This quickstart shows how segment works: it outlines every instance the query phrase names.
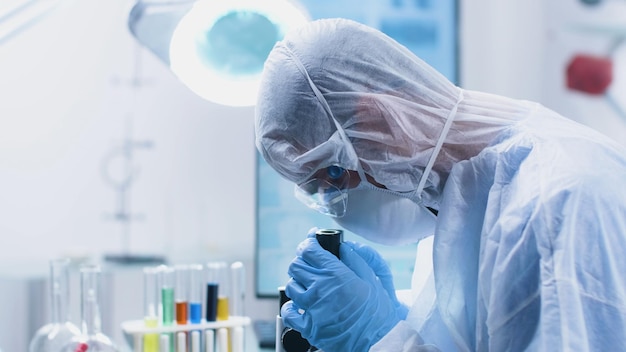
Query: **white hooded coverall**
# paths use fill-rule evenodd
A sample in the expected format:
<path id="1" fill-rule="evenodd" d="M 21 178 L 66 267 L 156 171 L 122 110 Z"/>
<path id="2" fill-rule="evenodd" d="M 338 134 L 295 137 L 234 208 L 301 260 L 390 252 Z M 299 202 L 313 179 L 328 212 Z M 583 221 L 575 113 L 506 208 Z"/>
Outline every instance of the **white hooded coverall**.
<path id="1" fill-rule="evenodd" d="M 439 210 L 433 248 L 434 285 L 432 294 L 418 295 L 407 317 L 370 349 L 374 351 L 413 351 L 438 349 L 444 351 L 626 351 L 626 148 L 595 131 L 566 118 L 539 104 L 459 88 L 394 40 L 376 30 L 346 19 L 317 20 L 285 37 L 274 49 L 266 62 L 256 112 L 257 147 L 269 164 L 290 182 L 301 183 L 322 167 L 335 164 L 352 170 L 357 163 L 378 182 L 392 189 L 415 190 L 451 109 L 457 108 L 453 120 L 421 196 L 426 206 Z M 333 118 L 344 128 L 359 159 L 351 158 L 337 132 Z M 309 81 L 321 92 L 323 101 L 312 92 Z M 324 103 L 332 110 L 332 118 L 325 109 Z"/>

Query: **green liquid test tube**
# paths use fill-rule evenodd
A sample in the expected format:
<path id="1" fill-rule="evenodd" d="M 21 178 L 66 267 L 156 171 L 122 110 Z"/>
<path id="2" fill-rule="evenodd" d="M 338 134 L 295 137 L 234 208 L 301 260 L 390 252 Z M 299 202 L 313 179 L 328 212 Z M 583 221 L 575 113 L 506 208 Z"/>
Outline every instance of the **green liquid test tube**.
<path id="1" fill-rule="evenodd" d="M 173 325 L 175 321 L 174 287 L 175 283 L 175 272 L 174 268 L 167 266 L 161 266 L 159 274 L 160 274 L 161 308 L 162 306 L 162 325 L 166 326 Z M 175 351 L 175 339 L 173 334 L 169 332 L 170 351 Z"/>

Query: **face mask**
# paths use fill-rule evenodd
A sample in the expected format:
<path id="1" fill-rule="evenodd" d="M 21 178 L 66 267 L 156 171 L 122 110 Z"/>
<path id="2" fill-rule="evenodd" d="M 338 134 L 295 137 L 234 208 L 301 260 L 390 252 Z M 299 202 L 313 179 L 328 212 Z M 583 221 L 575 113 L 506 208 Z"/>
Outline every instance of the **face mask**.
<path id="1" fill-rule="evenodd" d="M 373 242 L 388 245 L 400 245 L 417 242 L 426 237 L 433 234 L 437 217 L 424 206 L 395 192 L 378 188 L 370 184 L 364 183 L 358 187 L 348 191 L 348 203 L 345 215 L 339 218 L 334 218 L 335 222 L 346 229 Z"/>

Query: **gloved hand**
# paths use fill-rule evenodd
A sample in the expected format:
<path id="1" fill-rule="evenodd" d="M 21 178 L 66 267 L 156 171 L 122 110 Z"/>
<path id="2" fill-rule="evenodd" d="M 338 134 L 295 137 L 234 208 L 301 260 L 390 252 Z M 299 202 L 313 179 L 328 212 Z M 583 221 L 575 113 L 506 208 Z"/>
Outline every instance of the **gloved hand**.
<path id="1" fill-rule="evenodd" d="M 315 238 L 308 238 L 298 246 L 297 255 L 289 267 L 288 273 L 293 278 L 286 284 L 285 293 L 292 301 L 286 302 L 280 310 L 285 325 L 298 331 L 313 345 L 327 352 L 366 351 L 390 331 L 398 322 L 406 317 L 406 309 L 402 309 L 395 296 L 389 270 L 380 257 L 373 249 L 345 241 L 340 247 L 341 262 L 332 254 L 322 248 Z M 386 286 L 381 282 L 373 268 L 380 270 Z"/>
<path id="2" fill-rule="evenodd" d="M 396 314 L 401 320 L 405 320 L 408 313 L 408 307 L 397 300 L 395 287 L 393 281 L 393 276 L 389 267 L 385 261 L 376 250 L 369 246 L 353 242 L 344 242 L 349 246 L 358 254 L 362 257 L 364 261 L 368 264 L 378 278 L 383 287 L 387 292 L 387 293 L 394 303 L 396 310 Z"/>
<path id="3" fill-rule="evenodd" d="M 408 313 L 408 307 L 400 302 L 398 301 L 393 281 L 393 276 L 389 267 L 385 261 L 375 249 L 369 246 L 354 242 L 344 242 L 348 245 L 351 246 L 354 251 L 361 256 L 374 272 L 387 292 L 389 296 L 394 302 L 397 311 L 396 314 L 403 320 L 405 320 Z M 307 233 L 307 238 L 315 238 L 318 228 L 314 227 Z"/>

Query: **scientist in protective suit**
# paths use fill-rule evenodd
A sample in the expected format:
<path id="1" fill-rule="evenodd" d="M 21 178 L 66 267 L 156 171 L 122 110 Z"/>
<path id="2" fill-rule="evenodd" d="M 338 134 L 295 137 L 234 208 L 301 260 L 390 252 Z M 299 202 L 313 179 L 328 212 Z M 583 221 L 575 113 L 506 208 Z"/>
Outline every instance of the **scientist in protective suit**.
<path id="1" fill-rule="evenodd" d="M 255 114 L 256 145 L 266 161 L 285 178 L 296 184 L 296 196 L 309 206 L 333 217 L 339 225 L 369 240 L 389 245 L 412 243 L 433 234 L 433 280 L 413 295 L 408 308 L 396 298 L 389 267 L 371 247 L 347 242 L 341 246 L 339 261 L 309 236 L 296 249 L 297 255 L 290 265 L 286 294 L 293 300 L 282 307 L 283 323 L 297 330 L 315 346 L 327 352 L 366 351 L 605 351 L 626 350 L 626 149 L 614 141 L 539 104 L 458 88 L 403 46 L 378 31 L 347 19 L 326 19 L 312 22 L 278 41 L 266 62 Z"/>

